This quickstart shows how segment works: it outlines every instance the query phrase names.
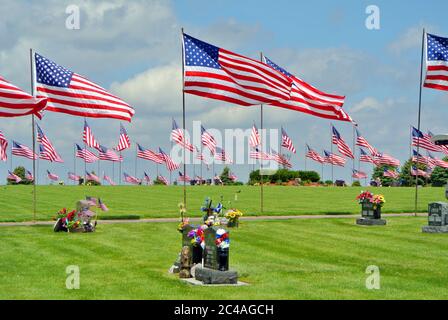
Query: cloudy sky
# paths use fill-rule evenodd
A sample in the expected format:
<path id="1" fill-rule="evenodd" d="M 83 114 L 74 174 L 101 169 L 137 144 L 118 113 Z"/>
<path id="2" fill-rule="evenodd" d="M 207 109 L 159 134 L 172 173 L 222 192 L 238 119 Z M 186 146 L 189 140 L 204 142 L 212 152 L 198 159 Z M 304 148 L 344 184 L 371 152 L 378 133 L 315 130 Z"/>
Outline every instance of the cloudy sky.
<path id="1" fill-rule="evenodd" d="M 125 125 L 132 140 L 146 147 L 170 149 L 171 117 L 181 123 L 182 112 L 180 28 L 184 26 L 186 33 L 213 44 L 256 59 L 261 51 L 277 63 L 322 90 L 346 96 L 345 110 L 358 122 L 360 131 L 375 147 L 404 161 L 409 155 L 409 127 L 417 121 L 419 75 L 422 27 L 426 28 L 428 32 L 448 36 L 445 14 L 448 8 L 447 1 L 408 2 L 394 1 L 317 1 L 307 2 L 291 1 L 237 0 L 131 1 L 117 0 L 113 1 L 3 0 L 0 26 L 0 75 L 30 92 L 29 48 L 34 48 L 39 53 L 107 88 L 134 106 L 136 114 L 131 123 Z M 330 121 L 287 110 L 265 107 L 264 127 L 276 129 L 283 125 L 295 144 L 298 154 L 291 157 L 296 169 L 303 169 L 305 142 L 319 150 L 330 148 Z M 192 121 L 200 121 L 208 128 L 249 128 L 255 120 L 259 125 L 259 107 L 240 107 L 187 95 L 187 129 L 192 129 Z M 40 124 L 65 161 L 64 165 L 39 161 L 40 182 L 45 183 L 45 170 L 49 169 L 66 179 L 67 171 L 73 171 L 73 142 L 81 142 L 83 119 L 62 114 L 47 113 Z M 422 129 L 438 133 L 447 132 L 448 94 L 423 88 Z M 0 121 L 0 129 L 9 138 L 31 146 L 30 118 L 4 119 Z M 110 147 L 117 144 L 120 121 L 92 119 L 88 121 L 100 143 Z M 372 3 L 380 8 L 380 30 L 370 30 L 365 27 L 366 7 Z M 66 7 L 75 4 L 80 8 L 80 30 L 66 29 Z M 124 171 L 134 174 L 135 149 L 125 152 Z M 352 140 L 352 126 L 346 123 L 334 123 L 350 145 Z M 155 177 L 155 164 L 138 160 L 138 176 L 145 171 Z M 232 169 L 242 180 L 246 180 L 250 165 L 232 165 Z M 344 168 L 335 168 L 335 177 L 350 180 L 351 164 Z M 113 174 L 111 164 L 102 162 L 100 170 L 118 179 L 117 165 Z M 5 174 L 12 164 L 9 158 L 7 163 L 0 163 L 0 181 L 5 181 Z M 31 161 L 13 157 L 12 166 L 22 165 L 31 170 Z M 320 166 L 309 161 L 306 168 L 320 171 Z M 78 160 L 76 171 L 81 174 L 84 165 Z M 325 168 L 324 179 L 330 178 L 330 168 Z M 193 166 L 188 166 L 188 175 L 194 175 Z M 98 171 L 96 163 L 88 169 Z M 361 165 L 369 173 L 371 168 Z M 167 175 L 165 169 L 160 168 L 160 172 Z M 217 173 L 223 166 L 216 166 Z"/>

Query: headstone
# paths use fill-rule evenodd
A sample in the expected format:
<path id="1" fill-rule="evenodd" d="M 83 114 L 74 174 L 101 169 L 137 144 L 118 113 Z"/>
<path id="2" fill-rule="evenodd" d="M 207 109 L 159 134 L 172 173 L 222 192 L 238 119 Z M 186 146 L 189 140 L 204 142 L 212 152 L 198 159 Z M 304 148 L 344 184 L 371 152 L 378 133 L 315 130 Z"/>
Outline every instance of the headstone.
<path id="1" fill-rule="evenodd" d="M 448 203 L 442 202 L 434 202 L 428 204 L 428 226 L 422 227 L 422 232 L 427 233 L 448 233 Z"/>
<path id="2" fill-rule="evenodd" d="M 188 225 L 183 228 L 182 235 L 182 247 L 187 246 L 190 248 L 190 255 L 193 263 L 198 263 L 202 261 L 202 247 L 198 245 L 193 245 L 191 241 L 192 239 L 188 237 L 188 233 L 195 228 L 191 225 Z"/>
<path id="3" fill-rule="evenodd" d="M 211 269 L 224 271 L 228 270 L 229 260 L 229 248 L 222 249 L 216 245 L 216 235 L 218 230 L 225 229 L 221 226 L 216 227 L 210 227 L 206 229 L 204 233 L 205 247 L 205 251 L 204 266 Z M 227 234 L 229 232 L 226 230 Z"/>
<path id="4" fill-rule="evenodd" d="M 204 283 L 205 284 L 238 284 L 238 275 L 236 271 L 229 270 L 225 271 L 221 271 L 208 268 L 198 265 L 195 269 L 195 279 Z"/>
<path id="5" fill-rule="evenodd" d="M 356 224 L 361 225 L 386 225 L 386 220 L 382 219 L 381 218 L 381 207 L 379 206 L 375 208 L 374 209 L 374 204 L 369 201 L 361 202 L 362 208 L 361 214 L 361 218 L 356 220 Z"/>

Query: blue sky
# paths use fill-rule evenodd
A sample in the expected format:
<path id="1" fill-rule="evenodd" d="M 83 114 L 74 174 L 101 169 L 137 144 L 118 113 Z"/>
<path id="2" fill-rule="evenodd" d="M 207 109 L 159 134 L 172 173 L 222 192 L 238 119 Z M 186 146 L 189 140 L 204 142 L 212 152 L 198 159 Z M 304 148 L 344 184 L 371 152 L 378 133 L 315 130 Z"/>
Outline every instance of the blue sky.
<path id="1" fill-rule="evenodd" d="M 180 26 L 194 37 L 256 59 L 261 51 L 274 61 L 324 91 L 346 95 L 345 108 L 359 124 L 360 131 L 377 148 L 404 161 L 409 156 L 409 124 L 416 124 L 417 114 L 421 30 L 424 25 L 430 32 L 448 36 L 445 14 L 448 8 L 446 1 L 407 2 L 399 1 L 254 1 L 209 1 L 197 0 L 175 1 L 65 1 L 45 0 L 38 2 L 22 1 L 5 1 L 4 8 L 9 14 L 0 18 L 0 74 L 25 89 L 29 88 L 28 48 L 32 47 L 41 54 L 104 86 L 135 106 L 136 114 L 132 124 L 125 124 L 132 139 L 148 147 L 170 149 L 169 136 L 172 116 L 181 122 L 180 69 Z M 285 110 L 266 108 L 265 127 L 274 128 L 284 125 L 299 151 L 291 157 L 296 169 L 304 169 L 304 147 L 307 142 L 317 149 L 330 148 L 329 121 Z M 202 120 L 207 128 L 248 128 L 259 116 L 257 108 L 243 108 L 209 100 L 187 96 L 187 128 L 191 130 L 192 120 Z M 81 142 L 82 119 L 59 114 L 47 114 L 41 125 L 66 161 L 64 165 L 40 163 L 40 181 L 45 182 L 43 171 L 48 168 L 65 179 L 67 171 L 73 171 L 72 142 Z M 448 98 L 446 92 L 424 89 L 422 129 L 447 133 L 446 123 Z M 31 145 L 29 119 L 0 119 L 0 128 L 7 137 Z M 89 123 L 102 144 L 111 147 L 116 143 L 119 125 L 118 121 L 91 119 Z M 81 30 L 65 29 L 65 7 L 70 4 L 79 5 L 81 12 Z M 380 30 L 369 30 L 365 27 L 366 7 L 372 4 L 380 8 Z M 350 145 L 353 128 L 345 123 L 334 123 Z M 138 175 L 143 175 L 143 169 L 155 177 L 155 165 L 139 161 Z M 134 173 L 134 151 L 127 151 L 124 169 Z M 335 169 L 335 178 L 350 180 L 350 166 Z M 250 165 L 231 167 L 241 179 L 246 180 Z M 0 181 L 4 181 L 6 169 L 10 167 L 9 163 L 0 163 Z M 13 166 L 21 164 L 31 169 L 30 161 L 14 158 Z M 110 176 L 112 168 L 108 163 L 101 166 Z M 308 168 L 320 171 L 320 165 L 308 163 Z M 330 169 L 326 168 L 324 178 L 329 178 Z M 362 165 L 362 169 L 370 173 L 370 167 Z M 222 170 L 222 166 L 217 166 L 216 171 Z M 96 164 L 89 169 L 97 170 Z"/>

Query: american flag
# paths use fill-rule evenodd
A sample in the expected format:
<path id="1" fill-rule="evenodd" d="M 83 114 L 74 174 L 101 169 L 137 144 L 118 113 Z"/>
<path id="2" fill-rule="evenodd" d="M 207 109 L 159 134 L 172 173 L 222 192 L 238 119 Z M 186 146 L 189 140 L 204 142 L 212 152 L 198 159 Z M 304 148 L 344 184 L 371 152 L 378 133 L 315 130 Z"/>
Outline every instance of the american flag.
<path id="1" fill-rule="evenodd" d="M 44 145 L 39 144 L 39 158 L 43 160 L 46 160 L 51 161 L 51 157 L 50 156 L 45 150 L 43 146 Z"/>
<path id="2" fill-rule="evenodd" d="M 439 151 L 437 152 L 441 152 L 447 155 L 448 155 L 448 146 L 446 145 L 436 145 L 436 147 L 439 147 Z M 431 131 L 428 131 L 428 132 L 425 136 L 429 138 L 432 143 L 432 139 L 434 135 Z M 430 151 L 429 149 L 428 151 Z"/>
<path id="3" fill-rule="evenodd" d="M 163 162 L 163 160 L 160 155 L 155 152 L 148 149 L 143 148 L 140 144 L 137 143 L 137 157 L 143 159 L 147 160 L 152 161 L 158 164 L 162 164 Z"/>
<path id="4" fill-rule="evenodd" d="M 324 163 L 325 161 L 325 160 L 319 153 L 314 150 L 307 144 L 306 145 L 307 149 L 307 153 L 306 153 L 305 157 L 309 158 L 315 161 L 320 163 Z"/>
<path id="5" fill-rule="evenodd" d="M 376 165 L 378 164 L 374 157 L 374 156 L 369 155 L 362 149 L 360 149 L 360 155 L 359 160 L 362 162 L 372 163 Z"/>
<path id="6" fill-rule="evenodd" d="M 80 176 L 75 174 L 76 173 L 70 172 L 68 172 L 68 179 L 72 180 L 73 181 L 78 181 L 82 178 Z"/>
<path id="7" fill-rule="evenodd" d="M 412 162 L 418 163 L 426 165 L 428 165 L 428 159 L 429 158 L 425 157 L 419 153 L 417 151 L 413 150 Z"/>
<path id="8" fill-rule="evenodd" d="M 281 146 L 294 153 L 296 153 L 296 150 L 293 144 L 291 139 L 289 137 L 286 132 L 282 127 L 281 129 L 282 137 L 282 141 Z"/>
<path id="9" fill-rule="evenodd" d="M 21 182 L 23 180 L 20 177 L 8 170 L 8 173 L 7 180 L 9 180 L 13 181 L 17 183 Z"/>
<path id="10" fill-rule="evenodd" d="M 88 124 L 87 121 L 84 121 L 83 140 L 84 143 L 88 146 L 96 149 L 99 150 L 100 146 L 100 145 L 95 138 L 93 134 L 91 129 Z"/>
<path id="11" fill-rule="evenodd" d="M 0 160 L 3 161 L 7 161 L 7 149 L 8 143 L 7 139 L 6 139 L 1 131 L 0 132 Z"/>
<path id="12" fill-rule="evenodd" d="M 262 151 L 257 147 L 250 151 L 250 158 L 254 159 L 265 160 L 272 160 L 272 157 L 268 154 L 267 153 Z"/>
<path id="13" fill-rule="evenodd" d="M 90 173 L 86 171 L 85 174 L 86 180 L 89 181 L 96 181 L 94 182 L 100 183 L 100 179 L 97 175 L 92 172 L 93 173 Z"/>
<path id="14" fill-rule="evenodd" d="M 346 159 L 340 156 L 325 150 L 324 151 L 325 158 L 325 162 L 330 164 L 340 166 L 344 166 L 346 161 Z"/>
<path id="15" fill-rule="evenodd" d="M 28 170 L 27 169 L 25 175 L 25 179 L 27 179 L 29 181 L 34 181 L 34 177 L 32 173 Z"/>
<path id="16" fill-rule="evenodd" d="M 229 171 L 229 179 L 233 181 L 237 181 L 238 178 L 233 172 Z"/>
<path id="17" fill-rule="evenodd" d="M 41 144 L 42 148 L 40 158 L 42 159 L 42 154 L 45 154 L 44 159 L 52 162 L 56 162 L 63 163 L 62 159 L 57 152 L 53 145 L 49 139 L 44 133 L 40 126 L 36 123 L 37 129 L 37 142 Z"/>
<path id="18" fill-rule="evenodd" d="M 249 145 L 253 148 L 254 148 L 260 145 L 260 136 L 258 130 L 254 122 L 251 132 L 251 134 L 249 140 Z"/>
<path id="19" fill-rule="evenodd" d="M 151 179 L 149 175 L 145 172 L 144 173 L 143 181 L 145 181 L 148 185 L 151 181 Z"/>
<path id="20" fill-rule="evenodd" d="M 46 99 L 39 98 L 35 98 L 9 82 L 0 76 L 0 117 L 12 117 L 23 116 L 33 114 L 40 118 L 41 118 L 40 112 L 44 109 L 47 103 Z"/>
<path id="21" fill-rule="evenodd" d="M 196 146 L 195 145 L 196 155 L 196 159 L 203 161 L 205 160 L 205 158 L 204 154 L 200 152 L 199 148 Z"/>
<path id="22" fill-rule="evenodd" d="M 332 143 L 336 145 L 337 145 L 339 152 L 344 155 L 350 158 L 354 159 L 354 156 L 352 151 L 350 148 L 341 136 L 334 126 L 332 126 Z"/>
<path id="23" fill-rule="evenodd" d="M 187 140 L 183 130 L 179 128 L 175 120 L 173 118 L 172 122 L 172 126 L 171 139 L 178 144 L 183 147 L 184 147 L 191 152 L 195 151 L 194 150 L 194 146 Z"/>
<path id="24" fill-rule="evenodd" d="M 271 149 L 271 159 L 278 163 L 278 164 L 283 166 L 287 168 L 292 168 L 292 165 L 289 160 L 282 155 L 276 152 L 275 150 Z"/>
<path id="25" fill-rule="evenodd" d="M 116 162 L 121 162 L 123 161 L 123 157 L 118 155 L 112 150 L 104 146 L 100 145 L 99 150 L 99 159 L 102 160 Z"/>
<path id="26" fill-rule="evenodd" d="M 157 180 L 161 182 L 166 185 L 170 184 L 169 183 L 167 179 L 163 176 L 162 175 L 158 175 L 157 178 Z"/>
<path id="27" fill-rule="evenodd" d="M 78 144 L 75 144 L 76 148 L 76 157 L 83 159 L 87 163 L 91 163 L 95 162 L 99 160 L 98 156 L 97 156 L 92 152 L 86 149 L 81 148 Z"/>
<path id="28" fill-rule="evenodd" d="M 15 141 L 12 141 L 12 152 L 11 150 L 12 155 L 14 155 L 24 157 L 32 160 L 33 159 L 37 160 L 38 159 L 38 155 L 36 154 L 28 147 Z"/>
<path id="29" fill-rule="evenodd" d="M 395 167 L 399 167 L 400 165 L 400 161 L 385 153 L 378 153 L 374 155 L 374 161 L 375 161 L 377 165 L 390 165 Z"/>
<path id="30" fill-rule="evenodd" d="M 356 145 L 358 146 L 367 148 L 371 154 L 376 154 L 377 152 L 377 151 L 361 134 L 358 129 L 355 129 L 357 138 L 356 141 Z"/>
<path id="31" fill-rule="evenodd" d="M 222 185 L 223 183 L 219 175 L 217 174 L 216 173 L 213 179 L 215 184 L 220 184 Z"/>
<path id="32" fill-rule="evenodd" d="M 97 206 L 98 204 L 98 202 L 97 198 L 89 196 L 86 196 L 86 200 L 90 203 L 91 206 Z"/>
<path id="33" fill-rule="evenodd" d="M 321 91 L 295 76 L 290 73 L 273 62 L 269 58 L 264 57 L 267 64 L 288 77 L 292 81 L 291 98 L 271 103 L 271 105 L 280 107 L 305 113 L 315 116 L 328 119 L 343 121 L 353 121 L 343 109 L 342 107 L 344 103 L 345 97 L 326 93 Z"/>
<path id="34" fill-rule="evenodd" d="M 427 156 L 428 162 L 432 164 L 432 166 L 438 166 L 444 168 L 448 168 L 448 162 L 437 158 L 432 155 L 432 154 L 428 152 L 428 158 Z"/>
<path id="35" fill-rule="evenodd" d="M 166 165 L 166 168 L 170 171 L 172 171 L 177 169 L 181 166 L 180 165 L 175 163 L 171 157 L 167 154 L 160 148 L 159 149 L 159 154 L 161 158 Z"/>
<path id="36" fill-rule="evenodd" d="M 51 173 L 48 169 L 47 172 L 47 176 L 50 180 L 54 181 L 58 181 L 59 180 L 59 176 L 56 176 L 58 175 Z"/>
<path id="37" fill-rule="evenodd" d="M 122 151 L 131 147 L 130 137 L 128 135 L 126 130 L 122 124 L 120 124 L 120 130 L 119 141 L 117 147 L 113 148 L 117 151 Z"/>
<path id="38" fill-rule="evenodd" d="M 103 180 L 109 183 L 111 186 L 115 186 L 116 184 L 109 176 L 104 173 L 103 174 Z"/>
<path id="39" fill-rule="evenodd" d="M 389 177 L 395 179 L 397 179 L 399 177 L 399 173 L 397 171 L 390 169 L 384 168 L 383 175 L 385 177 Z"/>
<path id="40" fill-rule="evenodd" d="M 367 178 L 367 174 L 365 172 L 354 169 L 352 170 L 353 172 L 352 177 L 356 179 L 362 179 Z"/>
<path id="41" fill-rule="evenodd" d="M 36 53 L 34 57 L 36 76 L 36 87 L 38 97 L 43 97 L 48 98 L 47 106 L 45 110 L 56 112 L 64 113 L 76 116 L 99 118 L 113 118 L 127 121 L 131 121 L 134 112 L 133 108 L 119 98 L 106 91 L 105 89 L 90 81 L 84 77 L 71 71 Z"/>
<path id="42" fill-rule="evenodd" d="M 105 211 L 109 211 L 108 207 L 106 206 L 104 202 L 102 202 L 102 201 L 99 197 L 98 201 L 98 205 L 101 210 L 107 212 Z"/>
<path id="43" fill-rule="evenodd" d="M 262 62 L 239 55 L 196 39 L 184 33 L 183 38 L 185 80 L 184 85 L 184 91 L 187 93 L 224 101 L 245 106 L 262 104 L 280 100 L 290 100 L 291 80 L 271 67 Z"/>
<path id="44" fill-rule="evenodd" d="M 227 155 L 224 149 L 217 146 L 215 150 L 216 152 L 214 156 L 216 160 L 221 161 L 227 163 L 233 163 L 232 159 L 229 157 Z"/>
<path id="45" fill-rule="evenodd" d="M 412 127 L 412 146 L 418 146 L 429 151 L 439 152 L 443 152 L 443 148 L 441 148 L 441 146 L 436 145 L 431 139 L 432 135 L 428 133 L 429 134 L 424 134 L 421 131 L 414 127 Z"/>
<path id="46" fill-rule="evenodd" d="M 207 131 L 201 124 L 201 143 L 205 146 L 210 150 L 211 154 L 214 154 L 217 144 L 213 136 L 207 132 Z"/>
<path id="47" fill-rule="evenodd" d="M 126 173 L 123 173 L 125 182 L 138 185 L 139 184 L 141 183 L 141 180 L 137 178 Z"/>
<path id="48" fill-rule="evenodd" d="M 192 179 L 186 174 L 186 175 L 181 174 L 183 173 L 179 171 L 179 176 L 178 181 L 183 181 L 188 182 Z"/>
<path id="49" fill-rule="evenodd" d="M 446 38 L 430 34 L 426 34 L 425 49 L 426 47 L 426 74 L 424 82 L 424 87 L 448 91 L 448 38 Z"/>
<path id="50" fill-rule="evenodd" d="M 414 176 L 421 176 L 427 178 L 430 176 L 426 171 L 416 168 L 418 167 L 412 166 L 411 169 L 411 175 Z"/>

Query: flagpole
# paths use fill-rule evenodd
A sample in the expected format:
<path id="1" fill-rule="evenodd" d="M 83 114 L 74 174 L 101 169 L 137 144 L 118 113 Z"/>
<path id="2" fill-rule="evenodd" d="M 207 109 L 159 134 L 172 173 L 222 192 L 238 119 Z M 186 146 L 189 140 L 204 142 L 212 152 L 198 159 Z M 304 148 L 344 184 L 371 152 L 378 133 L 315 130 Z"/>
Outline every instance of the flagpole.
<path id="1" fill-rule="evenodd" d="M 138 148 L 136 143 L 136 151 L 135 156 L 134 171 L 134 176 L 137 177 L 137 166 L 138 152 Z"/>
<path id="2" fill-rule="evenodd" d="M 263 159 L 261 159 L 260 162 L 260 209 L 262 215 L 264 211 L 264 201 L 263 180 Z M 260 146 L 261 152 L 263 152 L 263 148 L 262 144 L 263 138 L 263 104 L 260 104 L 260 128 L 261 133 Z M 260 52 L 260 61 L 263 62 L 263 54 L 264 53 Z"/>
<path id="3" fill-rule="evenodd" d="M 73 172 L 76 177 L 76 146 L 74 143 L 74 150 L 73 148 L 74 154 L 74 158 L 73 156 L 74 164 L 74 172 Z M 73 184 L 76 185 L 76 181 L 74 180 L 73 179 Z M 35 178 L 36 180 L 36 177 Z"/>
<path id="4" fill-rule="evenodd" d="M 413 165 L 412 156 L 412 125 L 410 125 L 410 129 L 409 150 L 409 160 L 411 164 L 411 170 Z M 412 177 L 412 173 L 410 169 L 409 176 L 409 186 L 411 186 Z M 418 139 L 419 141 L 419 138 Z"/>
<path id="5" fill-rule="evenodd" d="M 36 191 L 36 169 L 35 148 L 35 117 L 33 113 L 32 118 L 32 136 L 33 158 L 33 175 L 35 178 L 35 180 L 33 184 L 33 223 L 35 223 L 36 219 L 36 202 L 37 198 Z M 31 87 L 31 95 L 34 96 L 34 78 L 33 57 L 33 51 L 31 47 L 30 50 L 30 61 L 31 77 L 30 81 Z"/>
<path id="6" fill-rule="evenodd" d="M 306 158 L 307 148 L 305 144 L 305 154 L 304 152 L 305 156 L 305 172 L 307 169 L 307 156 Z"/>
<path id="7" fill-rule="evenodd" d="M 423 68 L 424 46 L 425 33 L 425 29 L 423 27 L 422 40 L 421 60 L 420 77 L 419 98 L 418 120 L 418 129 L 420 132 L 421 120 L 421 110 L 422 90 L 422 86 Z M 415 216 L 417 215 L 418 199 L 418 179 L 419 175 L 417 173 L 416 178 L 415 199 Z M 417 161 L 420 147 L 420 139 L 418 139 L 417 144 Z M 418 161 L 417 162 L 417 170 L 418 168 Z"/>
<path id="8" fill-rule="evenodd" d="M 330 122 L 330 134 L 331 132 L 330 139 L 330 151 L 333 155 L 333 144 L 332 139 L 333 135 L 332 130 L 333 125 Z M 334 185 L 334 168 L 333 161 L 331 161 L 331 167 L 332 181 L 332 185 Z"/>
<path id="9" fill-rule="evenodd" d="M 83 156 L 84 160 L 84 178 L 83 183 L 86 187 L 87 183 L 87 179 L 86 177 L 87 169 L 87 164 L 86 157 L 87 145 L 85 141 L 84 142 L 84 158 Z M 86 119 L 84 116 L 84 124 L 86 123 Z M 85 140 L 84 137 L 83 140 Z M 84 129 L 85 131 L 85 128 Z"/>
<path id="10" fill-rule="evenodd" d="M 353 158 L 352 165 L 354 171 L 355 169 L 355 164 L 356 156 L 355 158 L 356 153 L 355 146 L 355 125 L 356 124 L 352 123 L 353 129 L 353 139 L 352 143 L 353 142 L 352 146 L 353 150 Z M 354 181 L 352 174 L 352 185 Z"/>

